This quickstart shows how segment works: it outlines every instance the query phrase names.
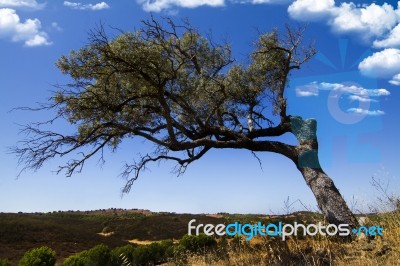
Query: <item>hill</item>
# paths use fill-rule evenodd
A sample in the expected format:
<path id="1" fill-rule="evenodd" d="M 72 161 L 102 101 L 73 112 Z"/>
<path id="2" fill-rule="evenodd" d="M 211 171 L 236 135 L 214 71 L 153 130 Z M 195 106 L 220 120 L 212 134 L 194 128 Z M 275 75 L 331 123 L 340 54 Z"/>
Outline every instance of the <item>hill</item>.
<path id="1" fill-rule="evenodd" d="M 15 264 L 26 251 L 32 248 L 47 245 L 54 249 L 57 253 L 59 258 L 64 258 L 102 243 L 107 245 L 111 248 L 124 245 L 131 241 L 154 241 L 166 239 L 178 239 L 187 233 L 187 223 L 192 219 L 206 223 L 220 223 L 225 219 L 206 215 L 201 215 L 166 213 L 156 213 L 145 210 L 135 210 L 109 209 L 108 210 L 56 212 L 48 213 L 0 213 L 0 258 L 6 258 Z"/>

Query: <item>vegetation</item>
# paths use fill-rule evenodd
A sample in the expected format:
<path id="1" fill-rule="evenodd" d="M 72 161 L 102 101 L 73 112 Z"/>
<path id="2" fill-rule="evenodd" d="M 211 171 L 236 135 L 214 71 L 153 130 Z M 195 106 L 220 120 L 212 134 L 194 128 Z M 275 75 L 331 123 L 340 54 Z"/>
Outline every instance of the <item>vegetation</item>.
<path id="1" fill-rule="evenodd" d="M 11 266 L 10 262 L 6 259 L 0 259 L 0 266 Z"/>
<path id="2" fill-rule="evenodd" d="M 27 251 L 21 259 L 19 263 L 20 266 L 54 266 L 56 262 L 56 253 L 55 251 L 48 247 L 42 246 L 44 247 L 37 248 Z"/>
<path id="3" fill-rule="evenodd" d="M 106 266 L 115 266 L 119 265 L 118 262 L 118 257 L 116 257 L 106 245 L 101 244 L 91 248 L 91 249 L 69 257 L 63 262 L 63 266 L 95 266 L 99 265 Z"/>
<path id="4" fill-rule="evenodd" d="M 186 250 L 195 253 L 199 253 L 199 252 L 203 253 L 208 250 L 216 246 L 217 242 L 216 241 L 213 237 L 208 236 L 201 232 L 198 236 L 194 235 L 185 235 L 179 242 L 182 247 Z"/>

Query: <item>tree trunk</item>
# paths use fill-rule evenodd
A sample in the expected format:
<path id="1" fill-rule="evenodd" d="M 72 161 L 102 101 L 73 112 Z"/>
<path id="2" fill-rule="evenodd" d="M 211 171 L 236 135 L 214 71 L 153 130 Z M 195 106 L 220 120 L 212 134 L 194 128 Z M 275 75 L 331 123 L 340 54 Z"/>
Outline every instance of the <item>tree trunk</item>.
<path id="1" fill-rule="evenodd" d="M 350 229 L 358 227 L 358 223 L 355 217 L 352 213 L 338 190 L 335 186 L 331 178 L 327 175 L 320 169 L 308 168 L 299 168 L 307 184 L 311 189 L 316 199 L 319 208 L 324 215 L 328 222 L 336 225 L 343 224 L 350 224 Z"/>
<path id="2" fill-rule="evenodd" d="M 300 142 L 296 149 L 296 157 L 294 161 L 297 167 L 302 174 L 307 184 L 311 189 L 316 199 L 319 208 L 329 223 L 338 225 L 341 224 L 350 224 L 350 229 L 358 227 L 358 222 L 330 177 L 321 169 L 318 156 L 318 143 L 316 135 L 316 120 L 312 119 L 304 120 L 300 117 L 296 116 L 297 117 L 291 117 L 291 125 L 292 131 Z"/>

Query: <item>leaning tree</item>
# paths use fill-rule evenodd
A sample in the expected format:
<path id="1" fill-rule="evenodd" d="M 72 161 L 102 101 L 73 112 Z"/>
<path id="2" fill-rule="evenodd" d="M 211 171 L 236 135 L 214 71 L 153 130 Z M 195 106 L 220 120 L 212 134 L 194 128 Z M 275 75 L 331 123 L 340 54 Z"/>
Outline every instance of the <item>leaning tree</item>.
<path id="1" fill-rule="evenodd" d="M 246 63 L 236 63 L 232 56 L 230 45 L 225 43 L 219 44 L 203 36 L 188 23 L 176 24 L 168 19 L 161 22 L 152 19 L 143 22 L 143 27 L 132 33 L 121 32 L 116 38 L 109 38 L 101 27 L 90 35 L 89 44 L 80 49 L 60 58 L 57 65 L 60 70 L 71 77 L 73 82 L 66 86 L 60 87 L 53 93 L 49 103 L 41 106 L 37 109 L 49 109 L 56 112 L 55 118 L 45 122 L 29 124 L 23 128 L 28 137 L 13 149 L 26 169 L 38 169 L 49 159 L 73 154 L 72 158 L 59 167 L 58 171 L 64 171 L 69 176 L 82 170 L 85 162 L 108 147 L 115 149 L 124 140 L 139 136 L 154 144 L 154 150 L 124 168 L 123 174 L 128 180 L 122 192 L 129 192 L 132 185 L 149 163 L 163 160 L 176 161 L 179 173 L 183 172 L 190 163 L 201 158 L 211 149 L 244 149 L 254 152 L 274 152 L 289 158 L 301 173 L 314 194 L 319 207 L 328 221 L 335 224 L 345 223 L 356 227 L 357 221 L 331 179 L 321 168 L 318 157 L 317 125 L 315 119 L 306 119 L 288 114 L 285 93 L 291 71 L 298 69 L 316 53 L 312 46 L 302 46 L 303 29 L 287 29 L 283 37 L 275 30 L 269 33 L 260 35 Z M 63 119 L 74 126 L 74 133 L 70 134 L 44 129 L 55 119 Z M 297 146 L 270 139 L 291 132 L 297 139 Z"/>

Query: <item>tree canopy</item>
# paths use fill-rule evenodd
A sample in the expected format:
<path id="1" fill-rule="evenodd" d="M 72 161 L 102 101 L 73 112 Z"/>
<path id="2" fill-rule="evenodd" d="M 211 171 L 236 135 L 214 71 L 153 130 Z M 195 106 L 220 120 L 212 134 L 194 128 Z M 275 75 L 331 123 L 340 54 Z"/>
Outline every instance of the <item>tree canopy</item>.
<path id="1" fill-rule="evenodd" d="M 226 43 L 219 44 L 201 34 L 187 22 L 178 25 L 169 19 L 161 22 L 151 19 L 143 22 L 143 27 L 135 32 L 123 32 L 111 40 L 101 26 L 91 33 L 88 44 L 80 49 L 60 58 L 57 63 L 57 67 L 72 78 L 72 83 L 57 90 L 43 109 L 54 109 L 58 119 L 64 119 L 77 127 L 76 133 L 70 135 L 42 130 L 43 123 L 31 124 L 24 129 L 30 137 L 23 141 L 20 147 L 14 148 L 26 168 L 38 169 L 49 159 L 77 152 L 84 147 L 90 147 L 90 151 L 81 153 L 60 167 L 59 171 L 65 171 L 68 176 L 81 170 L 86 160 L 108 147 L 115 149 L 124 139 L 140 136 L 157 145 L 154 151 L 142 157 L 135 163 L 127 165 L 123 174 L 129 179 L 123 192 L 128 192 L 133 182 L 149 162 L 161 160 L 175 160 L 179 166 L 178 172 L 182 172 L 192 162 L 200 158 L 212 148 L 240 148 L 255 151 L 269 151 L 281 153 L 290 158 L 296 157 L 294 147 L 277 141 L 263 140 L 264 137 L 278 136 L 291 131 L 290 117 L 286 112 L 287 102 L 284 94 L 290 72 L 298 68 L 315 54 L 313 46 L 301 47 L 303 30 L 286 27 L 286 34 L 282 39 L 277 30 L 260 35 L 247 62 L 236 62 L 232 55 L 231 46 Z"/>

